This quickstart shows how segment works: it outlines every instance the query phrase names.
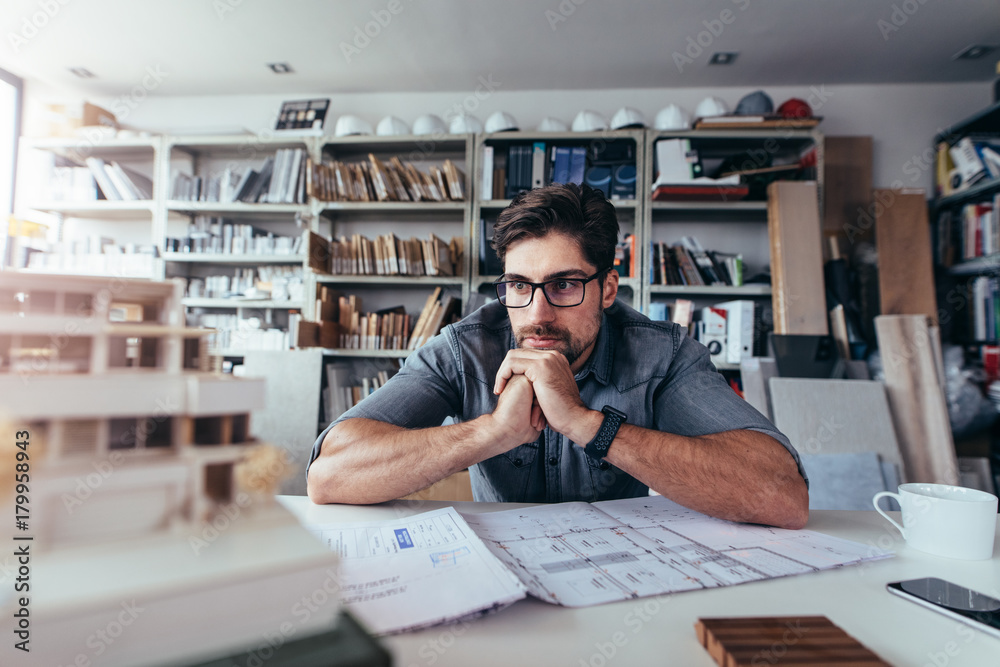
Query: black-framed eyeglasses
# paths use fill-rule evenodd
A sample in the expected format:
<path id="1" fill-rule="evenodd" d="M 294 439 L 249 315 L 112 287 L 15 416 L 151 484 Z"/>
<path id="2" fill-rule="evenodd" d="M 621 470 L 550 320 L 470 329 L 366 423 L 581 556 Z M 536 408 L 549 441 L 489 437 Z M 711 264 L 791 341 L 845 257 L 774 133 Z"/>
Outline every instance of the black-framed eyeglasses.
<path id="1" fill-rule="evenodd" d="M 521 308 L 529 306 L 532 302 L 535 290 L 541 288 L 549 304 L 555 307 L 573 307 L 582 304 L 585 298 L 586 284 L 598 278 L 610 269 L 603 269 L 587 278 L 559 278 L 539 283 L 501 278 L 494 282 L 497 296 L 501 303 L 509 308 Z"/>

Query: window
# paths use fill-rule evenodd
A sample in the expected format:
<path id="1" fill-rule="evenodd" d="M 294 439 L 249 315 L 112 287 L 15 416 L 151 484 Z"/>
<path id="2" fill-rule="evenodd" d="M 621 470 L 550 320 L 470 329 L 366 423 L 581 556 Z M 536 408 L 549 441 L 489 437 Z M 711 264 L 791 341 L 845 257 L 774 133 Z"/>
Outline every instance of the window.
<path id="1" fill-rule="evenodd" d="M 7 219 L 13 211 L 13 199 L 17 143 L 20 132 L 22 93 L 22 80 L 0 68 L 0 221 L 4 222 L 0 228 L 0 251 L 0 267 L 3 266 L 6 253 L 5 243 L 7 236 Z"/>

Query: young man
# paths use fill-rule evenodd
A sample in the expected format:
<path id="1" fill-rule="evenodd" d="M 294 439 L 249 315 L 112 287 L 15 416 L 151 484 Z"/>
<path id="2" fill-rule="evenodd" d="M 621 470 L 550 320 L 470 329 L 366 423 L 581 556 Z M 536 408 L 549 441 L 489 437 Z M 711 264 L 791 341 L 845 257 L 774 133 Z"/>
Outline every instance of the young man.
<path id="1" fill-rule="evenodd" d="M 653 322 L 617 300 L 618 274 L 611 268 L 619 230 L 614 208 L 599 191 L 574 185 L 555 185 L 520 194 L 499 217 L 493 243 L 506 271 L 496 286 L 497 298 L 421 347 L 386 385 L 343 415 L 317 439 L 307 473 L 309 497 L 316 503 L 376 503 L 400 497 L 469 467 L 475 499 L 485 501 L 537 502 L 592 501 L 645 495 L 652 489 L 692 509 L 725 519 L 800 529 L 808 520 L 808 492 L 798 456 L 786 438 L 729 387 L 710 362 L 707 350 L 672 323 Z M 457 423 L 441 426 L 450 415 Z"/>

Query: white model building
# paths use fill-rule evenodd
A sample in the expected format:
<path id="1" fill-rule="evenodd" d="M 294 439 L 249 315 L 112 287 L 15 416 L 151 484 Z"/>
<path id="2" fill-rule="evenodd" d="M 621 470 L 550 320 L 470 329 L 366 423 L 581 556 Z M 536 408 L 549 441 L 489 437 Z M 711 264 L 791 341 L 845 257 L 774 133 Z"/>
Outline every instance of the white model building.
<path id="1" fill-rule="evenodd" d="M 30 657 L 37 664 L 80 664 L 79 656 L 105 664 L 170 664 L 251 645 L 287 620 L 296 638 L 332 628 L 337 614 L 336 594 L 303 620 L 293 615 L 294 604 L 319 590 L 336 591 L 335 557 L 273 500 L 238 486 L 234 467 L 255 444 L 249 430 L 249 411 L 264 407 L 264 379 L 236 378 L 212 371 L 205 339 L 212 331 L 185 327 L 181 282 L 157 282 L 0 272 L 0 422 L 28 434 L 30 518 L 18 536 L 29 536 L 33 568 L 30 592 L 34 633 Z M 114 644 L 96 646 L 91 635 L 122 616 L 122 604 L 133 602 L 144 611 Z M 9 609 L 18 605 L 8 568 L 0 566 L 0 631 L 13 637 Z M 22 655 L 7 643 L 0 652 L 0 664 L 17 664 Z M 14 524 L 13 497 L 0 498 L 0 508 Z M 13 469 L 13 460 L 1 462 L 0 470 Z"/>

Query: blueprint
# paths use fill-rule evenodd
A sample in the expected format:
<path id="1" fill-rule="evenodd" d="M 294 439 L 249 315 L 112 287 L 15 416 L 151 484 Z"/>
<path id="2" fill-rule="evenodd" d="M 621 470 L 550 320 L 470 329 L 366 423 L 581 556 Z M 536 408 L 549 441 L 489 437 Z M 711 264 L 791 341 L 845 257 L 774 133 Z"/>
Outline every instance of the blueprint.
<path id="1" fill-rule="evenodd" d="M 531 594 L 550 603 L 576 607 L 654 595 L 730 585 L 816 571 L 893 556 L 892 552 L 810 531 L 782 529 L 723 521 L 688 509 L 661 496 L 654 496 L 594 503 L 564 503 L 464 516 L 467 522 L 490 550 L 525 584 Z"/>
<path id="2" fill-rule="evenodd" d="M 340 556 L 339 576 L 341 601 L 375 634 L 382 635 L 430 626 L 500 609 L 525 596 L 525 587 L 486 547 L 452 507 L 403 518 L 378 522 L 321 524 L 306 526 L 325 544 Z"/>

